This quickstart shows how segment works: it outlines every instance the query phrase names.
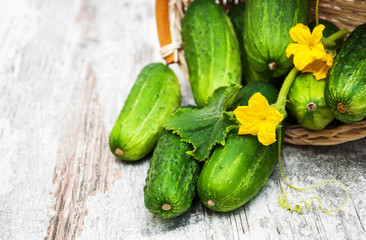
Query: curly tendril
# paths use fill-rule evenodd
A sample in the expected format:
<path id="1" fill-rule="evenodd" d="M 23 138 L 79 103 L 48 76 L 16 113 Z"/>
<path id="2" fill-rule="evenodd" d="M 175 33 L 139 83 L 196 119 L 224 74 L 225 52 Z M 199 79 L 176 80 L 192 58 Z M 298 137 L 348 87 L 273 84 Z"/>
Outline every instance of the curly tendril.
<path id="1" fill-rule="evenodd" d="M 349 201 L 349 194 L 346 186 L 341 182 L 337 180 L 332 180 L 334 179 L 322 181 L 308 188 L 304 188 L 304 189 L 296 187 L 295 187 L 288 182 L 284 175 L 282 170 L 281 159 L 281 134 L 278 134 L 278 156 L 280 172 L 282 177 L 285 182 L 290 188 L 295 190 L 298 191 L 305 191 L 313 189 L 322 184 L 333 182 L 340 184 L 344 189 L 346 194 L 347 199 L 343 205 L 333 210 L 325 210 L 323 206 L 322 202 L 319 197 L 313 197 L 310 201 L 309 203 L 305 201 L 300 201 L 298 204 L 294 205 L 290 203 L 281 185 L 281 193 L 278 198 L 278 202 L 280 206 L 292 212 L 302 213 L 304 204 L 306 208 L 309 212 L 311 209 L 311 205 L 316 199 L 319 203 L 319 206 L 321 210 L 325 213 L 331 213 L 340 210 L 346 206 Z M 279 131 L 280 133 L 280 128 Z"/>

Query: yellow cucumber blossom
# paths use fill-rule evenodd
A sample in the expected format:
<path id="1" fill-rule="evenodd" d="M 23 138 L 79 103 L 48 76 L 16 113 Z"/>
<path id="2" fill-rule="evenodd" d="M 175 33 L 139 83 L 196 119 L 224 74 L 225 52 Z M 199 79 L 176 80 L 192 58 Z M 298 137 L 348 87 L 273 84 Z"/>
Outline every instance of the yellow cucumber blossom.
<path id="1" fill-rule="evenodd" d="M 303 24 L 299 23 L 294 27 L 290 29 L 289 33 L 292 39 L 295 43 L 290 43 L 286 50 L 286 56 L 289 57 L 293 54 L 293 61 L 296 68 L 297 69 L 303 72 L 312 72 L 317 80 L 319 80 L 326 77 L 327 72 L 333 63 L 333 56 L 329 54 L 325 51 L 324 46 L 321 40 L 323 36 L 324 25 L 319 25 L 314 28 L 312 34 L 309 28 Z"/>
<path id="2" fill-rule="evenodd" d="M 269 105 L 267 100 L 261 93 L 257 92 L 249 99 L 248 106 L 239 106 L 234 110 L 234 114 L 237 119 L 241 123 L 238 134 L 242 135 L 246 134 L 257 135 L 259 142 L 266 146 L 270 145 L 276 141 L 276 128 L 278 124 L 282 121 L 284 117 L 276 108 Z"/>
<path id="3" fill-rule="evenodd" d="M 325 54 L 322 58 L 323 59 L 317 59 L 313 62 L 306 66 L 302 71 L 303 72 L 312 72 L 316 80 L 318 80 L 326 78 L 327 73 L 333 63 L 333 55 L 329 54 Z"/>

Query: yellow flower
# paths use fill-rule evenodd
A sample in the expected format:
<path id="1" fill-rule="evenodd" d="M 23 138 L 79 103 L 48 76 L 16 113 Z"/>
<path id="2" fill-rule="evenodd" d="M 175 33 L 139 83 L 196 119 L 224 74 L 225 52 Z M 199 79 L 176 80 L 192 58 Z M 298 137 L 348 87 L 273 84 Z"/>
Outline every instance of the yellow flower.
<path id="1" fill-rule="evenodd" d="M 312 72 L 316 79 L 319 80 L 326 77 L 327 72 L 333 63 L 333 56 L 329 54 L 325 51 L 323 43 L 321 41 L 322 37 L 322 33 L 325 27 L 321 24 L 315 27 L 312 33 L 311 33 L 309 28 L 303 24 L 299 23 L 294 27 L 290 29 L 290 35 L 292 39 L 295 43 L 292 43 L 287 47 L 286 52 L 287 57 L 294 55 L 293 61 L 296 68 L 303 72 Z"/>
<path id="2" fill-rule="evenodd" d="M 293 61 L 296 68 L 301 71 L 309 64 L 313 62 L 317 59 L 322 59 L 323 55 L 326 54 L 323 44 L 321 41 L 322 36 L 322 32 L 325 27 L 321 24 L 314 28 L 313 32 L 311 33 L 309 28 L 303 24 L 299 23 L 295 27 L 291 28 L 289 33 L 292 39 L 296 43 L 292 43 L 287 47 L 286 52 L 287 57 L 294 55 Z"/>
<path id="3" fill-rule="evenodd" d="M 283 120 L 284 116 L 274 107 L 269 106 L 268 102 L 264 96 L 261 93 L 257 92 L 249 99 L 248 106 L 239 106 L 234 110 L 234 114 L 238 121 L 241 123 L 238 134 L 240 135 L 247 134 L 257 135 L 259 142 L 266 146 L 270 145 L 276 141 L 276 128 L 279 123 Z"/>
<path id="4" fill-rule="evenodd" d="M 322 58 L 323 59 L 318 59 L 306 66 L 302 71 L 303 72 L 312 72 L 315 77 L 316 80 L 318 80 L 326 78 L 327 73 L 333 63 L 333 56 L 329 54 L 325 54 Z"/>

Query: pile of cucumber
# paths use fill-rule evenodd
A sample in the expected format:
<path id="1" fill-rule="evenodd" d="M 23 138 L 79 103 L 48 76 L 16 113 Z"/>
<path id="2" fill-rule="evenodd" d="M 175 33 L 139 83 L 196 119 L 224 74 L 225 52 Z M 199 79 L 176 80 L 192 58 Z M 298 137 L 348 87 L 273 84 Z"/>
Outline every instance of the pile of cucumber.
<path id="1" fill-rule="evenodd" d="M 170 218 L 178 216 L 188 210 L 197 191 L 202 204 L 213 210 L 223 212 L 234 210 L 244 204 L 257 194 L 272 172 L 277 161 L 278 141 L 268 146 L 264 146 L 252 135 L 237 135 L 239 123 L 231 118 L 233 110 L 238 106 L 246 106 L 251 95 L 260 91 L 267 99 L 270 104 L 275 103 L 284 76 L 293 68 L 292 58 L 286 58 L 286 47 L 292 42 L 288 31 L 298 23 L 309 24 L 309 0 L 252 0 L 232 6 L 228 14 L 214 0 L 195 0 L 189 5 L 182 23 L 182 38 L 192 91 L 197 106 L 180 107 L 181 96 L 177 77 L 169 67 L 161 63 L 151 63 L 141 71 L 111 132 L 109 142 L 111 151 L 117 158 L 127 161 L 140 160 L 153 151 L 144 189 L 145 206 L 153 214 L 162 218 Z M 316 130 L 323 129 L 335 118 L 346 123 L 362 120 L 366 115 L 366 23 L 353 30 L 345 42 L 339 40 L 333 50 L 337 55 L 332 68 L 324 80 L 316 81 L 312 74 L 299 74 L 292 86 L 288 96 L 288 109 L 301 125 L 307 128 Z M 199 149 L 193 138 L 200 139 L 201 131 L 189 131 L 189 129 L 198 129 L 211 132 L 223 129 L 221 139 L 211 143 L 204 158 L 199 158 Z M 167 123 L 175 116 L 183 112 L 187 121 L 179 122 L 175 128 L 169 127 Z M 325 25 L 324 36 L 328 36 L 338 30 L 335 26 L 328 22 L 320 22 Z M 220 120 L 214 126 L 206 124 L 216 117 Z M 226 89 L 244 86 L 238 91 L 226 91 Z M 185 129 L 185 125 L 195 125 L 195 128 Z M 203 120 L 197 120 L 194 116 L 200 116 Z M 284 126 L 277 134 L 283 134 Z M 187 136 L 181 133 L 187 131 Z"/>

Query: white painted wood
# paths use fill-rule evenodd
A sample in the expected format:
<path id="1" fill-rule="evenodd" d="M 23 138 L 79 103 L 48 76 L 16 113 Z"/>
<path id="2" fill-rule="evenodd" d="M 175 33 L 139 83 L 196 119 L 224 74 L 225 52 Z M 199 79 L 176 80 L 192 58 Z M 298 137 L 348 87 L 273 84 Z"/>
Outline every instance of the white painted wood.
<path id="1" fill-rule="evenodd" d="M 331 147 L 285 146 L 283 150 L 284 172 L 290 182 L 297 186 L 305 187 L 325 179 L 338 179 L 348 186 L 352 200 L 342 211 L 326 215 L 317 208 L 302 214 L 292 213 L 281 208 L 276 201 L 282 186 L 292 201 L 308 200 L 315 195 L 321 196 L 327 209 L 336 207 L 345 200 L 344 192 L 337 185 L 329 184 L 308 192 L 295 192 L 287 187 L 281 179 L 278 167 L 256 197 L 239 209 L 228 213 L 216 213 L 202 206 L 197 197 L 188 213 L 169 221 L 157 218 L 144 209 L 143 188 L 150 157 L 135 163 L 117 162 L 108 150 L 108 135 L 140 70 L 148 63 L 161 61 L 154 17 L 154 1 L 99 0 L 58 1 L 2 0 L 0 12 L 0 239 L 334 239 L 366 239 L 366 213 L 366 139 Z M 179 76 L 183 96 L 182 103 L 193 103 L 188 82 L 182 78 L 177 66 L 172 66 Z"/>

